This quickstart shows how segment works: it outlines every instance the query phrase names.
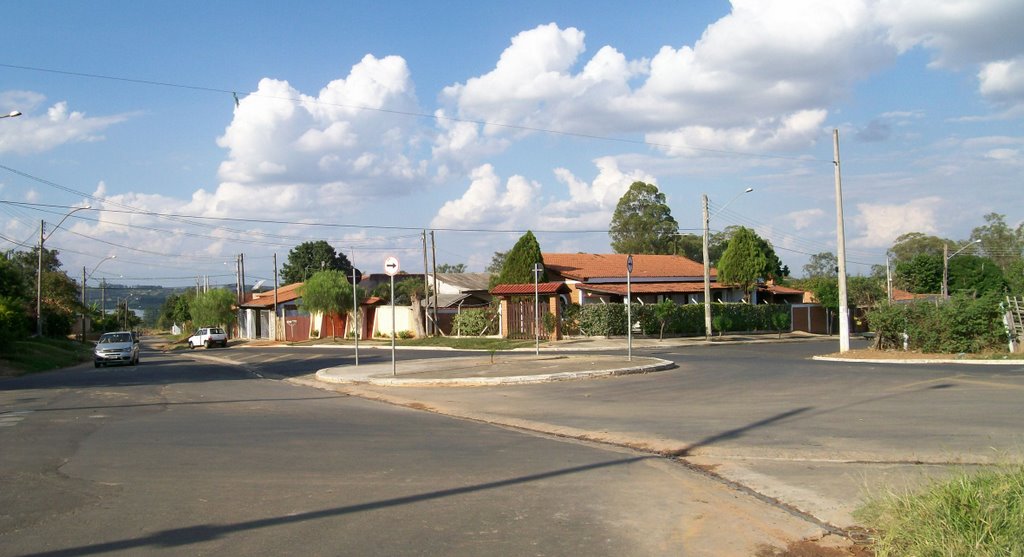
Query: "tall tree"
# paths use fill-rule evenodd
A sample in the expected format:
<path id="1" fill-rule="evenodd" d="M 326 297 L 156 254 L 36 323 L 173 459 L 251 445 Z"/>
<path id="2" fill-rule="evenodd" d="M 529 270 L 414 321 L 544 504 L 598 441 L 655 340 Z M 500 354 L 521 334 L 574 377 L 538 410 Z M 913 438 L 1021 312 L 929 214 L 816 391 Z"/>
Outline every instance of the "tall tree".
<path id="1" fill-rule="evenodd" d="M 327 315 L 344 314 L 351 305 L 352 295 L 351 285 L 347 279 L 344 272 L 336 270 L 317 271 L 306 280 L 300 288 L 298 293 L 302 298 L 302 305 L 309 313 L 321 312 Z M 330 319 L 332 330 L 332 337 L 336 338 L 336 332 L 334 328 L 334 320 Z"/>
<path id="2" fill-rule="evenodd" d="M 499 274 L 504 266 L 508 251 L 503 252 L 494 252 L 490 263 L 484 271 L 494 274 Z"/>
<path id="3" fill-rule="evenodd" d="M 664 194 L 654 185 L 638 181 L 632 184 L 629 189 L 618 201 L 610 226 L 611 247 L 617 253 L 650 254 L 671 254 L 673 249 L 673 241 L 678 229 L 678 224 L 672 216 Z"/>
<path id="4" fill-rule="evenodd" d="M 913 293 L 939 293 L 941 289 L 943 262 L 943 257 L 940 251 L 940 254 L 920 253 L 906 261 L 898 261 L 895 267 L 894 280 L 895 286 Z"/>
<path id="5" fill-rule="evenodd" d="M 987 293 L 1001 294 L 1007 290 L 1007 283 L 1003 272 L 994 259 L 962 254 L 949 260 L 949 270 L 948 284 L 950 293 L 963 293 L 977 297 Z"/>
<path id="6" fill-rule="evenodd" d="M 768 272 L 768 260 L 756 235 L 753 231 L 744 227 L 739 227 L 735 232 L 717 267 L 719 282 L 737 284 L 745 293 L 749 292 L 759 279 L 765 277 Z"/>
<path id="7" fill-rule="evenodd" d="M 235 322 L 236 316 L 232 306 L 236 303 L 236 294 L 228 289 L 220 288 L 199 294 L 189 303 L 189 310 L 194 325 L 199 327 L 210 326 L 229 326 Z"/>
<path id="8" fill-rule="evenodd" d="M 450 273 L 461 274 L 466 272 L 467 268 L 466 264 L 462 263 L 454 264 L 448 264 L 447 263 L 443 264 L 437 265 L 436 269 L 437 273 Z"/>
<path id="9" fill-rule="evenodd" d="M 837 277 L 837 270 L 838 260 L 836 255 L 830 252 L 820 252 L 820 253 L 812 255 L 808 263 L 803 266 L 803 273 L 806 278 L 825 277 Z"/>
<path id="10" fill-rule="evenodd" d="M 674 248 L 673 250 L 676 255 L 681 255 L 691 260 L 701 263 L 703 262 L 703 240 L 701 236 L 696 234 L 680 234 L 674 241 Z M 710 244 L 709 246 L 709 254 L 710 252 Z"/>
<path id="11" fill-rule="evenodd" d="M 929 255 L 942 257 L 944 245 L 954 243 L 949 240 L 916 232 L 910 232 L 897 237 L 887 254 L 894 264 L 902 262 L 907 262 L 919 255 Z"/>
<path id="12" fill-rule="evenodd" d="M 301 282 L 316 272 L 323 270 L 337 270 L 347 275 L 351 273 L 352 266 L 345 254 L 340 254 L 326 241 L 321 240 L 302 243 L 289 251 L 286 262 L 282 266 L 281 280 L 284 285 Z"/>
<path id="13" fill-rule="evenodd" d="M 1024 256 L 1024 239 L 1021 235 L 1024 224 L 1015 231 L 1006 224 L 1004 215 L 996 213 L 990 213 L 984 216 L 986 224 L 973 229 L 970 237 L 970 241 L 980 241 L 980 246 L 986 255 L 998 264 L 1000 268 L 1005 271 L 1012 264 Z"/>
<path id="14" fill-rule="evenodd" d="M 543 270 L 543 258 L 539 244 L 532 231 L 527 231 L 517 242 L 507 254 L 501 271 L 496 280 L 496 284 L 532 284 L 534 280 L 534 266 L 539 263 Z M 547 274 L 545 269 L 537 279 L 541 282 L 547 282 Z"/>

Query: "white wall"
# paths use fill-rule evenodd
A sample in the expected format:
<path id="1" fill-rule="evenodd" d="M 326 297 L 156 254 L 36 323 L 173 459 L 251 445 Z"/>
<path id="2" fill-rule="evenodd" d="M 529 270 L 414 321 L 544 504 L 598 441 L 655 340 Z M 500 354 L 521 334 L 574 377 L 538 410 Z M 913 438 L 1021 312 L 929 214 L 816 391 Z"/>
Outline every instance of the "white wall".
<path id="1" fill-rule="evenodd" d="M 377 306 L 374 321 L 374 336 L 382 335 L 390 338 L 392 330 L 392 306 Z M 416 332 L 414 323 L 415 319 L 411 306 L 395 306 L 395 325 L 394 330 L 396 334 L 402 331 Z"/>

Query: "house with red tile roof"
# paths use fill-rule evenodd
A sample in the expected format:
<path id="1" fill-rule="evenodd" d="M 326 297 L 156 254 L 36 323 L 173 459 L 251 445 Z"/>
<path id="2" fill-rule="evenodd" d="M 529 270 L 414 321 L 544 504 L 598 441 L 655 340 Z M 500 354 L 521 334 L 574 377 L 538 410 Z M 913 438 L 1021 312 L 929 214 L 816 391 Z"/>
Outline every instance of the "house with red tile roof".
<path id="1" fill-rule="evenodd" d="M 330 334 L 332 321 L 338 336 L 344 336 L 349 329 L 346 315 L 311 315 L 301 307 L 301 297 L 300 290 L 303 284 L 299 282 L 286 285 L 274 290 L 251 293 L 243 303 L 238 305 L 238 336 L 245 339 L 280 340 L 291 342 L 309 340 L 312 331 L 318 331 L 323 335 Z M 361 320 L 362 338 L 371 338 L 374 324 L 374 312 L 367 309 L 385 303 L 379 298 L 371 297 L 362 302 Z"/>
<path id="2" fill-rule="evenodd" d="M 569 287 L 570 296 L 567 301 L 581 304 L 614 302 L 621 303 L 626 297 L 627 254 L 585 254 L 543 253 L 544 264 L 550 281 L 563 282 Z M 634 300 L 643 303 L 655 303 L 668 298 L 678 304 L 702 303 L 704 295 L 703 264 L 678 255 L 642 255 L 633 255 L 633 269 L 630 275 L 630 290 Z M 743 300 L 743 294 L 736 286 L 719 284 L 717 280 L 717 269 L 711 268 L 710 273 L 712 301 L 737 302 Z"/>

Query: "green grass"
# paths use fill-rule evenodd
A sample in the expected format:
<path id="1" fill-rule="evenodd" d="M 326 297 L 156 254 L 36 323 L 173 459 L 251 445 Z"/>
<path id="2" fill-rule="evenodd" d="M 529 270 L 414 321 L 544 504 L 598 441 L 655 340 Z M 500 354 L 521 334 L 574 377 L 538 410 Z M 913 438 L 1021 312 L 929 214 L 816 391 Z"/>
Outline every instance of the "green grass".
<path id="1" fill-rule="evenodd" d="M 5 373 L 12 375 L 20 375 L 52 370 L 70 366 L 91 360 L 94 344 L 90 343 L 82 343 L 65 339 L 43 338 L 32 338 L 20 341 L 14 341 L 4 349 L 3 358 Z"/>
<path id="2" fill-rule="evenodd" d="M 867 526 L 879 530 L 878 541 L 874 548 L 877 557 L 912 555 L 927 556 L 1024 557 L 1024 465 L 1001 470 L 988 470 L 976 473 L 962 472 L 951 480 L 934 484 L 922 492 L 911 494 L 889 494 L 871 502 L 856 512 L 855 516 Z"/>

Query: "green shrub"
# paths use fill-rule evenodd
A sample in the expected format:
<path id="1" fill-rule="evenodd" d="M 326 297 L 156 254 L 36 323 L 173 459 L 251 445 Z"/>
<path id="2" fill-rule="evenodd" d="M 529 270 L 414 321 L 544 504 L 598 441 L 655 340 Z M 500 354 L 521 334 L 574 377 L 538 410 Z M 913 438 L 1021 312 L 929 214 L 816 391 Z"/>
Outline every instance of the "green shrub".
<path id="1" fill-rule="evenodd" d="M 29 320 L 25 312 L 24 304 L 18 300 L 10 297 L 0 296 L 0 346 L 8 346 L 15 341 L 23 339 L 27 337 L 29 332 L 30 326 Z"/>
<path id="2" fill-rule="evenodd" d="M 415 337 L 415 335 L 412 331 L 406 330 L 396 332 L 397 338 L 404 339 L 411 339 Z"/>
<path id="3" fill-rule="evenodd" d="M 483 336 L 497 334 L 496 320 L 491 311 L 483 309 L 471 309 L 460 312 L 453 317 L 452 326 L 452 334 L 460 336 Z"/>
<path id="4" fill-rule="evenodd" d="M 704 304 L 692 304 L 678 305 L 670 301 L 664 301 L 657 304 L 633 304 L 631 310 L 634 323 L 639 322 L 642 332 L 647 336 L 676 335 L 704 335 Z M 786 305 L 712 304 L 713 326 L 716 332 L 745 331 L 784 331 L 790 328 L 790 307 Z M 626 335 L 626 313 L 624 304 L 592 304 L 566 310 L 566 322 L 574 319 L 579 323 L 579 334 L 593 336 Z"/>
<path id="5" fill-rule="evenodd" d="M 960 294 L 943 303 L 931 301 L 922 301 L 906 304 L 884 304 L 867 312 L 867 318 L 872 331 L 876 334 L 876 348 L 901 348 L 903 332 L 908 335 L 908 347 L 913 350 L 936 353 L 973 353 L 991 350 L 1005 350 L 1006 334 L 997 295 L 989 295 L 975 299 Z"/>

